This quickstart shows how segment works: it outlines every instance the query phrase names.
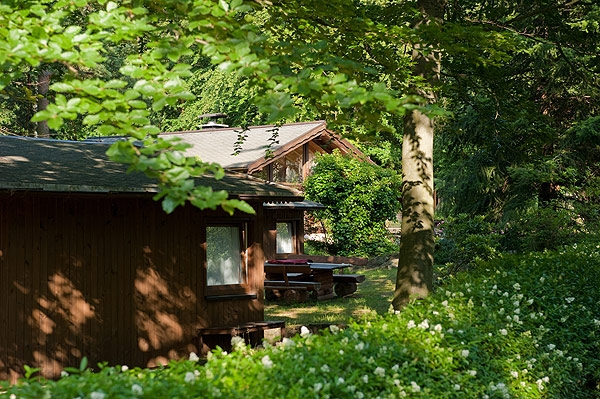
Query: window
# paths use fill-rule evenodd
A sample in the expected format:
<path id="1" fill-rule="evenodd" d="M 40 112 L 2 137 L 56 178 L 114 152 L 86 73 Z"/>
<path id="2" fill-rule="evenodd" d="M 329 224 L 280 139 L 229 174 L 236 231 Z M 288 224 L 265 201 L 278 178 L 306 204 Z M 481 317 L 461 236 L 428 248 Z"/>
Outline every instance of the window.
<path id="1" fill-rule="evenodd" d="M 301 183 L 303 179 L 302 171 L 303 163 L 303 148 L 299 148 L 289 153 L 284 157 L 278 159 L 272 163 L 272 177 L 274 182 L 297 183 Z"/>
<path id="2" fill-rule="evenodd" d="M 295 227 L 293 222 L 278 222 L 276 226 L 276 235 L 277 253 L 295 253 Z"/>
<path id="3" fill-rule="evenodd" d="M 245 229 L 241 226 L 208 226 L 206 231 L 207 275 L 207 286 L 221 286 L 240 285 L 245 284 L 246 257 L 244 256 L 246 245 L 244 241 L 245 235 Z"/>

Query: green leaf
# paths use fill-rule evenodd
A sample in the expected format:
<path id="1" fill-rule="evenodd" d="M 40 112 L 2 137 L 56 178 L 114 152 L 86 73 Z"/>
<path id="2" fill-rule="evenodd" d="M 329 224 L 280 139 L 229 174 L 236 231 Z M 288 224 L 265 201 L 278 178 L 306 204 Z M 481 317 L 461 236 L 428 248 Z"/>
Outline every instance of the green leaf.
<path id="1" fill-rule="evenodd" d="M 225 202 L 221 205 L 223 209 L 231 215 L 232 215 L 236 209 L 248 214 L 256 214 L 256 212 L 252 206 L 245 202 L 240 200 L 234 199 L 230 199 Z"/>
<path id="2" fill-rule="evenodd" d="M 74 91 L 74 87 L 70 84 L 65 82 L 58 82 L 53 84 L 49 87 L 54 91 L 59 92 L 72 92 Z"/>
<path id="3" fill-rule="evenodd" d="M 97 124 L 101 122 L 101 119 L 99 114 L 90 114 L 85 117 L 84 116 L 83 123 L 85 125 L 93 125 Z"/>
<path id="4" fill-rule="evenodd" d="M 182 204 L 180 199 L 175 198 L 169 195 L 167 195 L 162 201 L 162 209 L 168 214 L 172 213 L 177 207 L 178 206 Z"/>

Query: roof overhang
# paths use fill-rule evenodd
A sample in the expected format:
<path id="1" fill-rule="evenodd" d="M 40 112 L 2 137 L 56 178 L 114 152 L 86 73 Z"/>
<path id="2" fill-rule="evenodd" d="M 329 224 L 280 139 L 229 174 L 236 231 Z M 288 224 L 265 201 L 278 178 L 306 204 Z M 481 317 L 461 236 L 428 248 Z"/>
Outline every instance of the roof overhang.
<path id="1" fill-rule="evenodd" d="M 301 201 L 281 202 L 267 202 L 263 203 L 263 206 L 268 209 L 284 209 L 291 210 L 289 209 L 298 210 L 314 210 L 323 209 L 327 208 L 324 205 L 317 202 L 306 200 Z"/>

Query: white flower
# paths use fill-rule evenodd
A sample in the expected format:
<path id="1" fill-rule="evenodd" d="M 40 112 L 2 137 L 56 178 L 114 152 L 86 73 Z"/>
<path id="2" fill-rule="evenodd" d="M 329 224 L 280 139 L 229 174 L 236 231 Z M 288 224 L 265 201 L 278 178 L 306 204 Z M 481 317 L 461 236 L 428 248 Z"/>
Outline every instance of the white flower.
<path id="1" fill-rule="evenodd" d="M 104 399 L 106 395 L 106 394 L 100 391 L 95 391 L 90 394 L 91 399 Z"/>
<path id="2" fill-rule="evenodd" d="M 355 345 L 355 349 L 359 351 L 362 351 L 363 350 L 365 345 L 364 342 L 360 341 L 362 342 L 360 342 Z"/>
<path id="3" fill-rule="evenodd" d="M 340 377 L 338 377 L 337 382 L 338 385 L 343 385 L 345 382 L 344 378 Z"/>
<path id="4" fill-rule="evenodd" d="M 411 382 L 411 387 L 413 392 L 420 392 L 421 388 L 420 387 L 416 382 L 412 381 Z"/>
<path id="5" fill-rule="evenodd" d="M 470 353 L 469 350 L 465 349 L 464 348 L 461 352 L 461 356 L 466 358 L 467 357 L 468 357 Z"/>
<path id="6" fill-rule="evenodd" d="M 268 355 L 265 355 L 261 360 L 262 363 L 265 368 L 270 368 L 273 366 L 273 362 L 272 361 Z"/>
<path id="7" fill-rule="evenodd" d="M 62 370 L 60 374 L 62 376 L 60 377 L 65 377 L 69 376 L 69 373 L 67 372 L 68 371 Z"/>
<path id="8" fill-rule="evenodd" d="M 513 286 L 514 289 L 516 290 L 520 290 L 521 288 L 521 287 L 519 283 L 515 283 Z"/>
<path id="9" fill-rule="evenodd" d="M 362 379 L 365 384 L 368 384 L 369 379 L 368 375 L 364 375 L 363 374 Z"/>
<path id="10" fill-rule="evenodd" d="M 472 376 L 476 376 L 477 375 L 477 371 L 475 370 L 469 370 L 467 373 Z"/>
<path id="11" fill-rule="evenodd" d="M 511 371 L 510 373 L 513 378 L 518 378 L 518 372 L 516 371 Z"/>
<path id="12" fill-rule="evenodd" d="M 133 384 L 131 388 L 133 394 L 138 395 L 144 394 L 143 393 L 143 389 L 141 385 L 137 384 Z"/>
<path id="13" fill-rule="evenodd" d="M 442 328 L 441 324 L 437 324 L 434 326 L 434 330 L 439 333 L 442 332 Z"/>
<path id="14" fill-rule="evenodd" d="M 243 337 L 239 336 L 233 336 L 231 339 L 231 343 L 232 351 L 235 350 L 237 350 L 244 349 L 245 345 L 245 340 Z"/>
<path id="15" fill-rule="evenodd" d="M 567 297 L 569 298 L 565 298 L 565 301 L 570 304 L 571 303 L 576 299 L 573 297 Z"/>
<path id="16" fill-rule="evenodd" d="M 196 377 L 194 373 L 192 372 L 188 372 L 185 374 L 184 381 L 187 383 L 191 383 L 195 381 Z"/>
<path id="17" fill-rule="evenodd" d="M 322 389 L 323 385 L 322 383 L 315 383 L 314 386 L 313 390 L 316 392 L 320 391 Z"/>
<path id="18" fill-rule="evenodd" d="M 311 334 L 310 331 L 306 326 L 302 326 L 301 329 L 301 334 L 300 332 L 301 337 L 305 337 L 304 338 L 310 335 Z"/>
<path id="19" fill-rule="evenodd" d="M 385 375 L 385 369 L 381 367 L 377 367 L 374 372 L 375 375 L 380 377 L 384 377 Z"/>
<path id="20" fill-rule="evenodd" d="M 196 362 L 200 360 L 200 359 L 196 353 L 194 352 L 190 352 L 189 357 L 189 361 L 192 361 Z"/>
<path id="21" fill-rule="evenodd" d="M 325 373 L 329 372 L 329 370 L 330 370 L 328 365 L 326 364 L 325 364 L 321 366 L 321 371 Z"/>
<path id="22" fill-rule="evenodd" d="M 329 327 L 330 331 L 334 334 L 337 334 L 340 330 L 340 328 L 336 325 L 330 325 Z"/>
<path id="23" fill-rule="evenodd" d="M 412 320 L 410 320 L 407 325 L 407 328 L 410 329 L 414 328 L 416 325 L 414 321 Z"/>
<path id="24" fill-rule="evenodd" d="M 455 384 L 454 386 L 454 390 L 459 391 L 461 387 L 460 384 Z"/>
<path id="25" fill-rule="evenodd" d="M 359 392 L 356 393 L 356 398 L 358 399 L 362 399 L 364 398 L 364 394 L 363 393 L 359 391 Z"/>
<path id="26" fill-rule="evenodd" d="M 550 349 L 550 351 L 554 349 L 555 349 L 556 346 L 553 344 L 548 344 L 547 347 L 549 351 Z"/>
<path id="27" fill-rule="evenodd" d="M 420 328 L 424 329 L 428 329 L 429 327 L 429 323 L 427 319 L 426 319 L 418 325 Z"/>
<path id="28" fill-rule="evenodd" d="M 449 301 L 445 300 L 441 303 L 444 307 L 447 307 L 448 306 L 448 302 Z"/>

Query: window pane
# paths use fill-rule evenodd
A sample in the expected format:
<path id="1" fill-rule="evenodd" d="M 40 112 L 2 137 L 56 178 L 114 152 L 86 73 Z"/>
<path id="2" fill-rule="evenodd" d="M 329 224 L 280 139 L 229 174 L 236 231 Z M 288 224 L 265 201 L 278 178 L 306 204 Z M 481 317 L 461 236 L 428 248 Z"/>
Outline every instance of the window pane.
<path id="1" fill-rule="evenodd" d="M 217 285 L 240 284 L 243 283 L 243 276 L 240 237 L 240 228 L 236 226 L 209 226 L 207 229 L 207 282 L 208 286 Z"/>
<path id="2" fill-rule="evenodd" d="M 272 163 L 273 171 L 273 181 L 277 182 L 296 183 L 302 182 L 302 178 L 303 150 L 300 148 L 288 154 L 283 158 L 279 159 Z"/>
<path id="3" fill-rule="evenodd" d="M 276 230 L 277 232 L 276 237 L 277 249 L 277 253 L 294 253 L 294 239 L 293 222 L 279 222 L 276 226 Z"/>

